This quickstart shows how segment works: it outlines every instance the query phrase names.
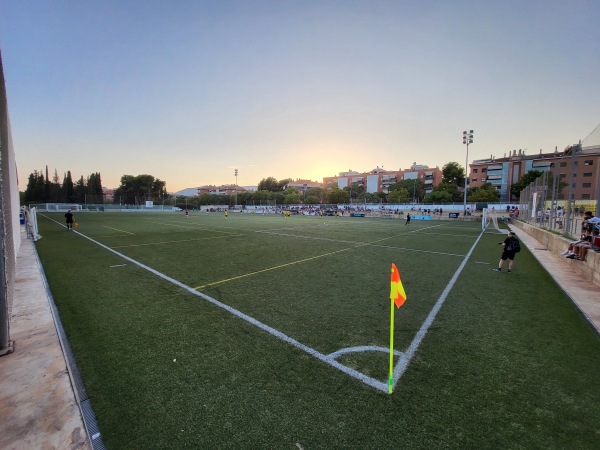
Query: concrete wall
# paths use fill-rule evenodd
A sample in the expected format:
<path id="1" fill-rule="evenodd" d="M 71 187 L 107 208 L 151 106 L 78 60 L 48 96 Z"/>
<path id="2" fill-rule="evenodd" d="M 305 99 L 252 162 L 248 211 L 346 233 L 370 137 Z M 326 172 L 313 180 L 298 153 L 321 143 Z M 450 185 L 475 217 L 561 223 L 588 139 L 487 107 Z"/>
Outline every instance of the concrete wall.
<path id="1" fill-rule="evenodd" d="M 586 280 L 600 286 L 600 253 L 596 252 L 592 250 L 588 250 L 585 261 L 580 261 L 566 258 L 559 254 L 567 249 L 568 245 L 573 241 L 551 232 L 530 225 L 518 220 L 513 220 L 511 225 L 518 227 L 538 241 L 550 251 L 558 255 L 562 258 Z"/>

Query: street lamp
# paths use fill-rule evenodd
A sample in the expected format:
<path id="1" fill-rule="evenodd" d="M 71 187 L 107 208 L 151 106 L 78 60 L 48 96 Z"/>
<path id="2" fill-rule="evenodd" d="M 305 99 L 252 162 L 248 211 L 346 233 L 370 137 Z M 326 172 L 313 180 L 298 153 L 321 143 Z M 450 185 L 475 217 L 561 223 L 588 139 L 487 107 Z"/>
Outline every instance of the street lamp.
<path id="1" fill-rule="evenodd" d="M 238 180 L 237 182 L 238 173 L 238 169 L 235 169 L 234 173 L 235 175 L 236 180 L 235 187 L 235 205 L 233 206 L 237 206 L 237 186 Z"/>
<path id="2" fill-rule="evenodd" d="M 463 142 L 466 146 L 466 154 L 465 175 L 464 198 L 464 216 L 466 216 L 467 210 L 467 199 L 468 177 L 468 152 L 469 144 L 473 144 L 473 129 L 468 132 L 463 130 Z"/>
<path id="3" fill-rule="evenodd" d="M 413 203 L 416 204 L 416 186 L 417 178 L 415 178 L 413 186 Z"/>

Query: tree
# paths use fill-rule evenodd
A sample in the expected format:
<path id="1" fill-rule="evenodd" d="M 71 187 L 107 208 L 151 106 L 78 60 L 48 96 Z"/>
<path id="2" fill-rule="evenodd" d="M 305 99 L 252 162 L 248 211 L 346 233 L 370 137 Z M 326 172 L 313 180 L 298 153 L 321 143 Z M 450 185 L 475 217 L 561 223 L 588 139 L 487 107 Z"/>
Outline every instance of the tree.
<path id="1" fill-rule="evenodd" d="M 526 173 L 520 178 L 518 182 L 514 183 L 511 187 L 510 191 L 512 196 L 519 199 L 520 192 L 528 186 L 532 182 L 536 179 L 542 176 L 543 172 L 536 170 L 531 170 Z"/>
<path id="2" fill-rule="evenodd" d="M 273 177 L 268 177 L 263 179 L 258 183 L 257 191 L 265 190 L 271 192 L 275 192 L 279 190 L 279 182 Z"/>
<path id="3" fill-rule="evenodd" d="M 80 177 L 80 178 L 74 186 L 73 195 L 74 202 L 79 203 L 85 203 L 86 201 L 86 187 L 85 182 L 83 176 Z"/>
<path id="4" fill-rule="evenodd" d="M 311 203 L 314 204 L 319 203 L 323 198 L 324 200 L 324 191 L 322 188 L 318 187 L 313 187 L 308 189 L 307 189 L 304 195 L 305 199 L 305 203 L 307 203 L 307 199 L 310 197 L 315 197 L 319 200 L 315 203 Z"/>
<path id="5" fill-rule="evenodd" d="M 63 201 L 69 203 L 74 203 L 74 188 L 70 170 L 69 172 L 68 170 L 63 179 L 62 188 L 61 190 L 63 195 Z"/>
<path id="6" fill-rule="evenodd" d="M 458 186 L 456 184 L 445 182 L 443 182 L 438 185 L 434 187 L 432 192 L 428 194 L 424 197 L 424 202 L 428 203 L 443 202 L 441 203 L 455 202 L 459 202 L 461 199 L 461 194 L 458 190 Z"/>
<path id="7" fill-rule="evenodd" d="M 211 196 L 207 193 L 203 193 L 198 197 L 198 201 L 200 205 L 210 205 Z"/>
<path id="8" fill-rule="evenodd" d="M 237 194 L 238 202 L 239 205 L 246 205 L 253 201 L 253 194 L 250 192 L 243 192 Z"/>
<path id="9" fill-rule="evenodd" d="M 387 198 L 388 203 L 405 203 L 410 202 L 411 196 L 407 189 L 403 188 L 395 190 L 388 193 Z"/>
<path id="10" fill-rule="evenodd" d="M 481 186 L 469 189 L 467 195 L 467 200 L 470 202 L 477 202 L 482 203 L 499 202 L 499 194 L 496 188 L 490 183 L 486 183 Z"/>
<path id="11" fill-rule="evenodd" d="M 28 204 L 35 202 L 39 202 L 43 201 L 44 191 L 44 186 L 45 184 L 43 175 L 36 170 L 29 176 L 28 180 L 28 184 L 24 194 L 25 202 Z"/>
<path id="12" fill-rule="evenodd" d="M 258 190 L 254 193 L 253 197 L 255 202 L 259 204 L 265 203 L 269 200 L 270 191 L 266 190 Z"/>
<path id="13" fill-rule="evenodd" d="M 312 195 L 306 195 L 304 201 L 305 204 L 316 205 L 314 204 L 319 204 L 321 201 L 319 197 Z"/>
<path id="14" fill-rule="evenodd" d="M 359 195 L 363 194 L 364 192 L 364 186 L 351 184 L 351 185 L 344 188 L 345 191 L 349 193 L 349 197 L 352 199 L 357 199 Z"/>
<path id="15" fill-rule="evenodd" d="M 454 201 L 451 194 L 447 191 L 439 190 L 441 191 L 433 191 L 427 194 L 424 199 L 424 203 L 449 203 Z"/>
<path id="16" fill-rule="evenodd" d="M 281 192 L 271 192 L 269 195 L 268 200 L 277 204 L 283 204 L 285 201 L 285 197 L 283 193 Z"/>
<path id="17" fill-rule="evenodd" d="M 278 191 L 283 191 L 286 185 L 287 186 L 290 182 L 294 181 L 290 178 L 286 178 L 288 179 L 283 179 L 278 182 Z"/>
<path id="18" fill-rule="evenodd" d="M 53 203 L 59 203 L 61 200 L 61 191 L 60 178 L 59 178 L 57 170 L 55 169 L 54 173 L 50 187 L 50 197 L 49 201 Z"/>
<path id="19" fill-rule="evenodd" d="M 44 202 L 48 202 L 50 201 L 51 183 L 49 176 L 48 170 L 48 166 L 46 164 L 45 173 L 45 180 L 44 185 L 43 200 Z"/>
<path id="20" fill-rule="evenodd" d="M 296 205 L 301 203 L 300 195 L 298 194 L 288 194 L 290 195 L 286 195 L 285 198 L 284 203 L 287 205 Z"/>
<path id="21" fill-rule="evenodd" d="M 359 201 L 363 201 L 367 203 L 379 203 L 381 198 L 378 194 L 379 193 L 371 193 L 365 192 L 359 195 L 358 194 L 357 200 Z"/>
<path id="22" fill-rule="evenodd" d="M 388 191 L 388 197 L 390 192 L 397 190 L 406 189 L 410 195 L 409 199 L 411 199 L 416 202 L 423 200 L 425 193 L 424 184 L 422 180 L 418 179 L 404 179 L 406 180 L 401 180 L 389 186 Z"/>
<path id="23" fill-rule="evenodd" d="M 347 203 L 350 197 L 348 192 L 335 186 L 331 191 L 328 192 L 327 197 L 328 203 L 333 204 L 340 204 Z"/>
<path id="24" fill-rule="evenodd" d="M 100 173 L 96 172 L 97 173 L 90 174 L 86 182 L 86 195 L 91 198 L 91 203 L 103 203 L 103 196 L 101 178 Z"/>
<path id="25" fill-rule="evenodd" d="M 121 176 L 121 185 L 115 190 L 114 197 L 115 203 L 136 204 L 142 204 L 147 200 L 158 200 L 162 198 L 166 192 L 166 183 L 150 175 L 145 174 L 136 176 L 128 175 Z"/>
<path id="26" fill-rule="evenodd" d="M 450 162 L 443 166 L 442 171 L 442 181 L 451 184 L 458 186 L 464 186 L 465 176 L 465 171 L 458 163 L 454 162 Z"/>
<path id="27" fill-rule="evenodd" d="M 283 193 L 285 196 L 292 195 L 298 195 L 299 197 L 299 190 L 295 187 L 289 187 L 283 191 Z"/>

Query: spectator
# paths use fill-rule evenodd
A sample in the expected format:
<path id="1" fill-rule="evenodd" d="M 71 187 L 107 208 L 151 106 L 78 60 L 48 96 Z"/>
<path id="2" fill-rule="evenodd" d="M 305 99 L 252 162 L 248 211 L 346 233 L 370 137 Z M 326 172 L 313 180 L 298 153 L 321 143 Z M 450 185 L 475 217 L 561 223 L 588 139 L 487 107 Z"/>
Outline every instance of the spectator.
<path id="1" fill-rule="evenodd" d="M 592 212 L 587 210 L 584 214 L 584 219 L 582 227 L 585 229 L 586 228 L 592 229 L 595 227 L 600 226 L 600 218 L 594 216 Z"/>
<path id="2" fill-rule="evenodd" d="M 578 246 L 587 244 L 591 245 L 592 240 L 593 242 L 591 230 L 586 230 L 581 236 L 579 240 L 571 243 L 565 251 L 560 254 L 563 255 L 570 259 L 577 259 L 580 252 Z"/>
<path id="3" fill-rule="evenodd" d="M 556 224 L 557 224 L 559 229 L 562 229 L 563 227 L 563 209 L 560 207 L 558 207 L 556 214 Z"/>
<path id="4" fill-rule="evenodd" d="M 516 254 L 520 249 L 520 243 L 516 237 L 516 233 L 510 231 L 507 238 L 502 242 L 497 243 L 503 246 L 503 252 L 497 268 L 491 269 L 497 272 L 501 272 L 504 263 L 508 258 L 509 262 L 507 272 L 511 272 L 513 268 L 514 264 L 514 259 Z"/>
<path id="5" fill-rule="evenodd" d="M 595 238 L 600 234 L 600 230 L 594 229 L 593 231 L 589 230 L 586 232 L 588 233 L 584 242 L 574 246 L 573 252 L 573 256 L 567 256 L 567 258 L 572 259 L 576 259 L 581 261 L 585 260 L 587 252 L 592 246 Z"/>

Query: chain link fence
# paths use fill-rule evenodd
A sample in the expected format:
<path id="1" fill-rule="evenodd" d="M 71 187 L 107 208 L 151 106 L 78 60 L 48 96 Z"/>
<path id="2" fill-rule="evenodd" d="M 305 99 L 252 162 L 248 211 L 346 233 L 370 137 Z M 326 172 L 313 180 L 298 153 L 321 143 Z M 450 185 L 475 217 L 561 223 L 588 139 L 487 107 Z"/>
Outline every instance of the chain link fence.
<path id="1" fill-rule="evenodd" d="M 550 172 L 545 172 L 521 191 L 519 208 L 520 212 L 519 219 L 531 225 L 561 234 L 573 239 L 578 239 L 581 233 L 584 211 L 596 211 L 596 200 L 575 200 L 571 184 L 563 182 L 558 174 Z"/>

